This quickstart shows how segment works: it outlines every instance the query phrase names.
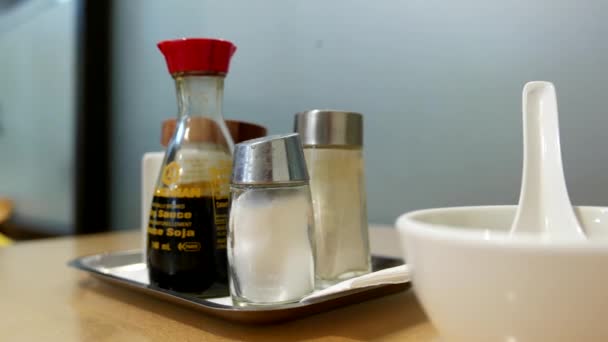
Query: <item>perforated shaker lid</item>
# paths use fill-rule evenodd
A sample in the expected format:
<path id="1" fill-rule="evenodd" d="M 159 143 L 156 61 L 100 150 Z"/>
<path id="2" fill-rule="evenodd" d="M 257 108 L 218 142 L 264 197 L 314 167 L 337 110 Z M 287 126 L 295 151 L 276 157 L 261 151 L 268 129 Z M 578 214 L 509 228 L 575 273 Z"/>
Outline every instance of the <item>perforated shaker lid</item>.
<path id="1" fill-rule="evenodd" d="M 278 135 L 270 136 L 246 141 L 235 145 L 233 165 L 232 184 L 258 184 L 281 183 L 299 183 L 308 181 L 309 179 L 301 143 L 297 133 Z"/>

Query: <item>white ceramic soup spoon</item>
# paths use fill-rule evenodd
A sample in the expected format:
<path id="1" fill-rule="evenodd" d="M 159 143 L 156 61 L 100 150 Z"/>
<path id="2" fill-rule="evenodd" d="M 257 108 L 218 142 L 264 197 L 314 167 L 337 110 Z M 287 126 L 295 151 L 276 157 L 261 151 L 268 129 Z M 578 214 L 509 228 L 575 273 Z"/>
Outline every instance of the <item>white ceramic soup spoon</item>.
<path id="1" fill-rule="evenodd" d="M 511 233 L 532 232 L 542 233 L 543 237 L 564 239 L 585 239 L 586 237 L 574 213 L 567 191 L 562 164 L 560 144 L 557 103 L 554 85 L 550 82 L 534 81 L 524 85 L 522 102 L 523 106 L 524 156 L 522 182 L 519 203 L 511 229 Z"/>

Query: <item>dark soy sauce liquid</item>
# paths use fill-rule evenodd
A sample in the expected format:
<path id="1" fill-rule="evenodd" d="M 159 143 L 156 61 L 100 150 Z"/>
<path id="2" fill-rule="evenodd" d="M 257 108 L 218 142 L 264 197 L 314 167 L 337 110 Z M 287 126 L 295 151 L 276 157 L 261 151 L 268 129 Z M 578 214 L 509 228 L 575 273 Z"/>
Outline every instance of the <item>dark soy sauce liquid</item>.
<path id="1" fill-rule="evenodd" d="M 149 271 L 150 283 L 161 288 L 182 292 L 195 292 L 200 293 L 219 283 L 228 292 L 226 241 L 226 226 L 228 215 L 228 198 L 216 199 L 209 197 L 197 197 L 193 198 L 161 196 L 157 194 L 153 200 L 148 229 L 147 263 Z"/>

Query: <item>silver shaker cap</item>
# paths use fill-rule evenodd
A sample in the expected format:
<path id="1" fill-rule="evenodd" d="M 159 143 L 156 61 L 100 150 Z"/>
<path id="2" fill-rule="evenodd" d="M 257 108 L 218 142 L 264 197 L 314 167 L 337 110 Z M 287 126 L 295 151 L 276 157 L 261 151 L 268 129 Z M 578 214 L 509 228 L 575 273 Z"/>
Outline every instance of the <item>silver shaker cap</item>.
<path id="1" fill-rule="evenodd" d="M 295 118 L 294 131 L 300 134 L 303 145 L 308 146 L 363 146 L 363 117 L 361 113 L 333 110 L 310 110 L 304 112 L 296 113 Z"/>
<path id="2" fill-rule="evenodd" d="M 250 184 L 289 183 L 299 183 L 308 181 L 309 178 L 300 139 L 298 133 L 292 133 L 281 135 L 274 135 L 245 141 L 235 145 L 231 184 Z"/>

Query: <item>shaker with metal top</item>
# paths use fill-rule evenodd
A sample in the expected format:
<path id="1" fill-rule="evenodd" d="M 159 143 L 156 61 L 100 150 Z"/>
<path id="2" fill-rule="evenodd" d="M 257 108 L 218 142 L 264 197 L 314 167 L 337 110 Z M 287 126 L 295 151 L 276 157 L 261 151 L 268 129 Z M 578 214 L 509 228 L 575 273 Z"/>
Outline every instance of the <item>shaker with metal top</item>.
<path id="1" fill-rule="evenodd" d="M 311 110 L 295 114 L 295 131 L 300 134 L 309 173 L 315 222 L 315 258 L 317 286 L 322 288 L 346 279 L 371 272 L 371 263 L 367 217 L 363 150 L 363 116 L 358 113 L 330 110 Z"/>
<path id="2" fill-rule="evenodd" d="M 229 222 L 228 251 L 231 296 L 236 305 L 268 305 L 295 302 L 314 291 L 313 220 L 308 175 L 301 145 L 298 134 L 270 136 L 246 141 L 235 146 L 231 187 L 232 199 Z"/>

